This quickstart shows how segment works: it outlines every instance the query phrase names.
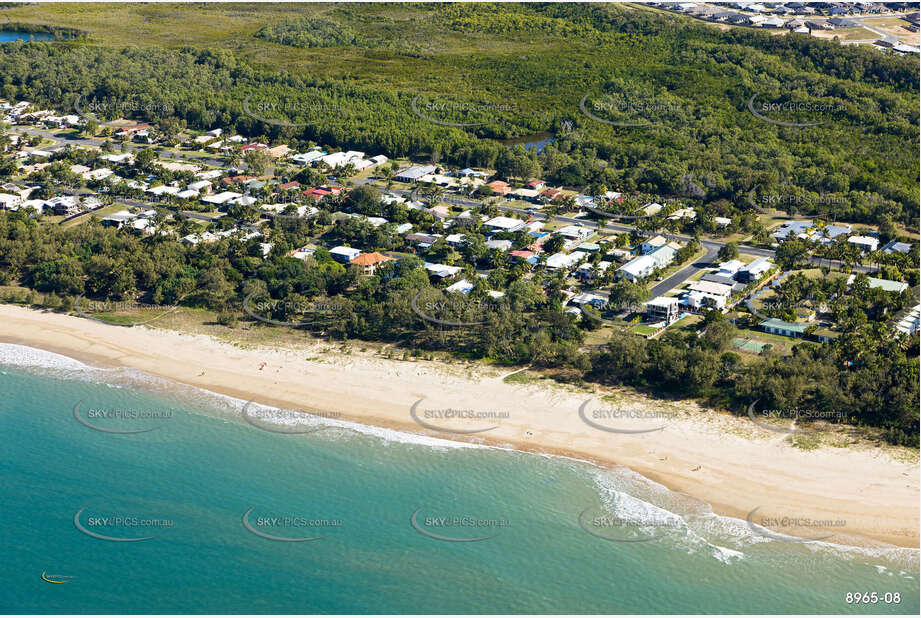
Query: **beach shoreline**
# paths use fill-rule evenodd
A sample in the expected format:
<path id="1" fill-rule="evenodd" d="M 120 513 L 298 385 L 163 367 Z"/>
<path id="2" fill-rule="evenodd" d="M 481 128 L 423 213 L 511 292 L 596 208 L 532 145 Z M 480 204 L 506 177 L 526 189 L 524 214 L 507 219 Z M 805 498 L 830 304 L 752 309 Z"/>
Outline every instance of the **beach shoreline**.
<path id="1" fill-rule="evenodd" d="M 241 348 L 208 336 L 146 327 L 125 328 L 78 317 L 0 304 L 0 341 L 50 351 L 99 367 L 129 367 L 165 379 L 240 399 L 281 408 L 335 414 L 341 420 L 427 436 L 578 459 L 604 467 L 624 466 L 670 489 L 710 503 L 715 513 L 746 520 L 756 508 L 755 524 L 767 518 L 846 522 L 843 527 L 810 526 L 777 530 L 778 534 L 808 538 L 834 534 L 829 542 L 855 545 L 862 540 L 918 549 L 919 537 L 919 469 L 916 456 L 910 463 L 896 460 L 882 449 L 826 447 L 806 451 L 790 445 L 787 434 L 766 431 L 749 420 L 702 409 L 689 402 L 663 402 L 636 395 L 620 395 L 613 405 L 578 389 L 526 383 L 510 384 L 486 367 L 474 375 L 459 375 L 454 366 L 431 361 L 401 361 L 360 354 L 317 352 L 318 345 L 295 349 Z M 637 433 L 615 433 L 594 427 L 581 418 L 580 412 L 628 410 L 632 413 L 595 423 Z M 427 425 L 471 432 L 463 434 L 434 430 Z M 465 414 L 482 415 L 478 418 L 457 419 Z"/>

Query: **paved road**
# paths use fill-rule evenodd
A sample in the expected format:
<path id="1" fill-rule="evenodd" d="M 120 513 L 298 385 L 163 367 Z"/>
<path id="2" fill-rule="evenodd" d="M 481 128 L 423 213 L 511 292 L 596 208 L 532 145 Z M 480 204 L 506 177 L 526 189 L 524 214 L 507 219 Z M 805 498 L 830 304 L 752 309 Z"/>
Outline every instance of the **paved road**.
<path id="1" fill-rule="evenodd" d="M 714 243 L 705 245 L 706 253 L 704 256 L 673 274 L 651 288 L 651 297 L 654 298 L 662 295 L 681 284 L 686 280 L 702 270 L 712 267 L 717 259 L 717 254 L 719 250 L 719 246 Z"/>

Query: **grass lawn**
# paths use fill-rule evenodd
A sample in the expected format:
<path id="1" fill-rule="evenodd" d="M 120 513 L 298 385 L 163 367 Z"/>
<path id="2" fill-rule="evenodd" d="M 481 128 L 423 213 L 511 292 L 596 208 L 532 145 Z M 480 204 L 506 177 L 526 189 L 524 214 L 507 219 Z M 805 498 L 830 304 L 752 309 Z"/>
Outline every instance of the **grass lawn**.
<path id="1" fill-rule="evenodd" d="M 631 329 L 633 333 L 640 335 L 646 336 L 651 335 L 659 331 L 659 329 L 646 325 L 637 325 Z"/>
<path id="2" fill-rule="evenodd" d="M 866 18 L 862 20 L 866 24 L 877 27 L 894 26 L 906 26 L 909 22 L 903 19 L 895 17 L 873 17 L 869 18 Z"/>
<path id="3" fill-rule="evenodd" d="M 854 40 L 877 39 L 879 36 L 866 28 L 858 27 L 856 28 L 838 28 L 833 31 L 834 36 L 841 40 Z"/>
<path id="4" fill-rule="evenodd" d="M 695 314 L 688 314 L 672 324 L 667 328 L 674 330 L 679 330 L 687 332 L 697 332 L 697 325 L 703 320 L 703 316 Z"/>

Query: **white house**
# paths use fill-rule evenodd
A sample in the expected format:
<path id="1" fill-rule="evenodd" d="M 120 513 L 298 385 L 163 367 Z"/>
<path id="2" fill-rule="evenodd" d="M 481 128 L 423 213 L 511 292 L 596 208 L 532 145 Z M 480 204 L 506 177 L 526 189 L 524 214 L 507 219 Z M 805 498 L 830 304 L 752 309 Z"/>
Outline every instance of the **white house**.
<path id="1" fill-rule="evenodd" d="M 513 232 L 522 229 L 524 226 L 524 222 L 517 219 L 501 216 L 497 216 L 485 222 L 484 225 L 490 228 L 494 231 L 498 231 Z"/>
<path id="2" fill-rule="evenodd" d="M 566 254 L 561 252 L 548 257 L 546 261 L 546 267 L 551 270 L 561 269 L 562 268 L 567 269 L 574 266 L 584 259 L 585 254 L 581 252 L 575 252 L 570 254 Z"/>
<path id="3" fill-rule="evenodd" d="M 330 255 L 335 261 L 346 264 L 350 262 L 361 254 L 360 250 L 354 248 L 342 246 L 338 246 L 329 250 Z"/>
<path id="4" fill-rule="evenodd" d="M 641 255 L 631 260 L 619 268 L 617 272 L 629 281 L 636 282 L 651 275 L 656 268 L 656 260 L 649 255 Z"/>
<path id="5" fill-rule="evenodd" d="M 848 238 L 848 242 L 858 247 L 863 251 L 876 251 L 879 243 L 878 239 L 873 237 L 856 235 Z"/>
<path id="6" fill-rule="evenodd" d="M 646 255 L 667 244 L 667 238 L 662 235 L 657 235 L 644 241 L 641 245 L 641 254 Z"/>
<path id="7" fill-rule="evenodd" d="M 447 292 L 457 292 L 463 294 L 469 294 L 474 288 L 474 284 L 473 284 L 465 279 L 462 279 L 444 289 Z"/>
<path id="8" fill-rule="evenodd" d="M 19 195 L 15 195 L 6 193 L 0 193 L 0 209 L 11 210 L 15 210 L 22 203 L 22 199 Z"/>
<path id="9" fill-rule="evenodd" d="M 586 239 L 592 235 L 592 229 L 576 225 L 569 225 L 558 229 L 555 233 L 566 238 L 569 240 L 582 241 Z"/>
<path id="10" fill-rule="evenodd" d="M 659 296 L 645 303 L 647 317 L 653 320 L 663 320 L 670 323 L 680 314 L 679 304 L 679 299 L 676 297 L 665 297 Z"/>
<path id="11" fill-rule="evenodd" d="M 201 197 L 201 201 L 208 204 L 217 205 L 215 206 L 223 205 L 232 200 L 243 196 L 242 194 L 230 191 L 226 191 L 217 194 Z"/>

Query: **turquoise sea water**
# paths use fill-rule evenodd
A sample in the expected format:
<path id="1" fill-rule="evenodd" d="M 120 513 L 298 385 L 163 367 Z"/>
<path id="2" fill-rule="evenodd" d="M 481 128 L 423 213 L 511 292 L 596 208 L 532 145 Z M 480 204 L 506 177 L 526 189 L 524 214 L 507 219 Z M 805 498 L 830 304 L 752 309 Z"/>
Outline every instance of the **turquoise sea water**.
<path id="1" fill-rule="evenodd" d="M 918 552 L 769 541 L 754 534 L 743 521 L 714 516 L 706 504 L 671 492 L 626 470 L 603 471 L 581 462 L 494 449 L 462 447 L 386 431 L 317 424 L 318 432 L 285 436 L 241 421 L 241 402 L 123 371 L 91 369 L 62 357 L 0 344 L 0 483 L 4 496 L 0 602 L 2 612 L 75 613 L 722 613 L 918 613 Z M 611 538 L 653 539 L 620 543 L 589 534 L 578 522 L 585 508 L 592 517 L 616 513 L 618 526 L 594 529 Z M 844 600 L 847 592 L 900 593 L 900 604 L 849 605 Z M 95 409 L 142 413 L 150 419 L 100 418 Z M 74 405 L 81 420 L 117 431 L 157 428 L 144 433 L 116 434 L 94 430 L 74 419 Z M 241 519 L 246 512 L 253 530 L 282 538 L 322 538 L 304 542 L 275 541 L 249 531 Z M 115 538 L 155 537 L 138 543 L 103 540 L 80 531 L 74 520 L 87 532 Z M 441 517 L 470 518 L 476 525 L 438 526 Z M 487 538 L 481 541 L 444 541 L 428 534 L 456 539 Z"/>

